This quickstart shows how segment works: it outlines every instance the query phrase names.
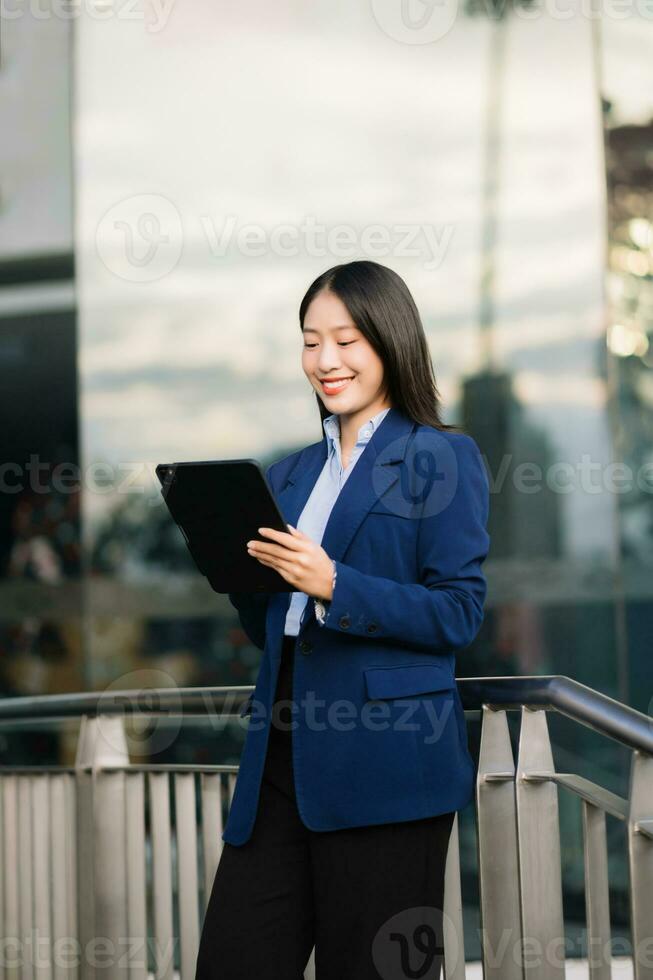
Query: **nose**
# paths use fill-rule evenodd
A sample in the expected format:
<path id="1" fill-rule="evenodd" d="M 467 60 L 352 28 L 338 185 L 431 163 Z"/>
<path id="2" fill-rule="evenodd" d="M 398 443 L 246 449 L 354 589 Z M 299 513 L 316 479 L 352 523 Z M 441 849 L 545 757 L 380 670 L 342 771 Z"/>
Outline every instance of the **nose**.
<path id="1" fill-rule="evenodd" d="M 321 346 L 317 364 L 319 374 L 323 376 L 331 374 L 341 366 L 341 361 L 339 353 L 340 348 L 334 343 L 326 339 Z"/>

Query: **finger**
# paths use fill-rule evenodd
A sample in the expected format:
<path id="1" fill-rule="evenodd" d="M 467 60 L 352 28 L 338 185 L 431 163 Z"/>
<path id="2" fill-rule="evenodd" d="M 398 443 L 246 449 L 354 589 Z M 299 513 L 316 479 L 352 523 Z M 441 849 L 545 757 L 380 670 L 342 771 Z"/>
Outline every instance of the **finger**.
<path id="1" fill-rule="evenodd" d="M 287 526 L 290 530 L 291 534 L 298 537 L 298 538 L 306 540 L 310 540 L 307 535 L 303 532 L 289 524 Z"/>
<path id="2" fill-rule="evenodd" d="M 252 554 L 263 555 L 277 555 L 281 558 L 291 555 L 295 555 L 301 552 L 308 554 L 310 547 L 310 543 L 300 541 L 296 538 L 292 539 L 294 543 L 286 547 L 285 541 L 283 544 L 275 544 L 271 541 L 259 541 L 255 538 L 251 545 L 248 543 L 247 547 L 251 550 Z"/>
<path id="3" fill-rule="evenodd" d="M 287 532 L 282 532 L 269 528 L 258 528 L 258 533 L 267 538 L 271 538 L 273 541 L 277 541 L 285 547 L 292 550 L 299 550 L 302 546 L 303 539 L 297 537 Z"/>
<path id="4" fill-rule="evenodd" d="M 292 565 L 285 562 L 280 562 L 277 560 L 270 560 L 263 558 L 256 558 L 263 565 L 272 568 L 284 577 L 288 581 L 295 585 L 299 580 Z"/>
<path id="5" fill-rule="evenodd" d="M 260 561 L 270 565 L 290 571 L 292 571 L 296 574 L 300 574 L 300 570 L 294 561 L 270 555 L 264 555 L 262 556 L 254 556 Z"/>
<path id="6" fill-rule="evenodd" d="M 264 542 L 252 542 L 251 546 L 248 543 L 248 552 L 256 557 L 260 555 L 275 556 L 279 558 L 290 558 L 291 555 L 295 555 L 297 553 L 280 545 Z"/>

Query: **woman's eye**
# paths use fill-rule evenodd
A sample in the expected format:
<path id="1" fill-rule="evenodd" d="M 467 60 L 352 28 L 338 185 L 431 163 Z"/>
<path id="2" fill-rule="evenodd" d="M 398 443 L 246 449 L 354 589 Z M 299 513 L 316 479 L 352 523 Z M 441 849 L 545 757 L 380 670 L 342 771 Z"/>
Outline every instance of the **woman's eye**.
<path id="1" fill-rule="evenodd" d="M 338 342 L 338 346 L 348 346 L 356 341 L 356 339 L 345 342 Z M 304 343 L 304 348 L 308 349 L 312 349 L 318 345 L 314 343 L 313 344 L 309 343 Z"/>

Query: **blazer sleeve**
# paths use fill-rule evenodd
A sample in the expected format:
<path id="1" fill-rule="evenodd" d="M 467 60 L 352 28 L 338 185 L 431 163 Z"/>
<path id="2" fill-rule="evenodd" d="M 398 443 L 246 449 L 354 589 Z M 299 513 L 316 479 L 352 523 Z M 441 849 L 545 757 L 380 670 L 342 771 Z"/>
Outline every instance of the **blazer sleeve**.
<path id="1" fill-rule="evenodd" d="M 260 649 L 264 651 L 266 635 L 266 619 L 270 593 L 258 592 L 233 592 L 228 594 L 229 601 L 237 611 L 241 625 L 251 642 Z M 266 478 L 272 487 L 272 471 L 276 464 L 271 464 L 265 471 Z"/>
<path id="2" fill-rule="evenodd" d="M 487 472 L 476 442 L 469 436 L 463 434 L 452 443 L 457 453 L 457 482 L 451 501 L 440 513 L 419 517 L 418 542 L 420 584 L 404 584 L 385 578 L 363 573 L 347 564 L 337 561 L 335 588 L 321 627 L 371 638 L 390 640 L 430 653 L 449 653 L 468 646 L 477 634 L 482 623 L 487 584 L 481 566 L 488 553 L 490 539 L 486 528 L 489 512 L 489 485 Z"/>

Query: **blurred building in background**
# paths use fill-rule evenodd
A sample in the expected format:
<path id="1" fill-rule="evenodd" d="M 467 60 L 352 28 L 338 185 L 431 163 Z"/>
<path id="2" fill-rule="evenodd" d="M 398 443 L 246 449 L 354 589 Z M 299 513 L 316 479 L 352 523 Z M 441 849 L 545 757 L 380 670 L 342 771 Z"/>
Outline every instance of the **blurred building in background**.
<path id="1" fill-rule="evenodd" d="M 71 24 L 54 16 L 11 15 L 3 10 L 0 43 L 0 123 L 4 136 L 0 148 L 0 417 L 2 421 L 2 448 L 0 458 L 0 695 L 79 690 L 83 684 L 79 466 L 78 346 L 73 224 L 73 154 L 71 105 L 73 69 L 73 52 Z M 47 733 L 25 733 L 18 739 L 0 735 L 0 744 L 47 761 L 55 761 L 60 752 L 59 738 Z"/>
<path id="2" fill-rule="evenodd" d="M 327 267 L 356 258 L 376 259 L 404 276 L 422 313 L 447 421 L 459 423 L 476 439 L 487 463 L 491 484 L 487 614 L 478 640 L 458 657 L 458 676 L 563 673 L 647 712 L 653 680 L 653 265 L 653 26 L 635 5 L 622 16 L 522 3 L 431 9 L 431 18 L 402 19 L 392 0 L 320 0 L 309 5 L 255 2 L 245 6 L 193 4 L 139 10 L 82 4 L 65 17 L 43 3 L 40 17 L 24 7 L 4 23 L 0 68 L 0 111 L 6 139 L 0 149 L 0 403 L 4 422 L 0 506 L 0 696 L 115 687 L 254 683 L 260 660 L 225 597 L 214 594 L 197 572 L 162 502 L 153 467 L 163 461 L 253 456 L 266 463 L 321 437 L 318 407 L 300 366 L 299 301 L 310 282 Z M 624 756 L 589 732 L 574 744 L 561 718 L 550 721 L 561 765 L 624 792 Z M 219 733 L 189 726 L 154 761 L 237 761 L 246 729 L 236 724 Z M 569 852 L 563 855 L 568 930 L 581 917 L 583 873 L 578 805 L 560 798 Z M 70 761 L 72 739 L 52 733 L 3 735 L 0 752 Z M 475 829 L 469 813 L 461 822 L 466 913 L 475 916 Z M 624 863 L 611 869 L 615 918 L 626 919 Z"/>

